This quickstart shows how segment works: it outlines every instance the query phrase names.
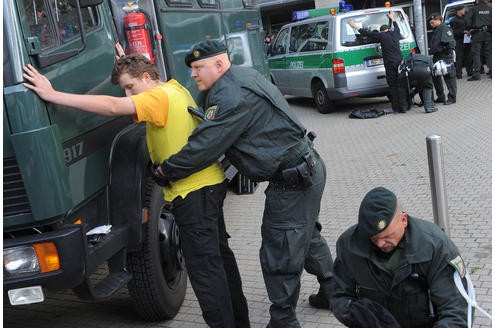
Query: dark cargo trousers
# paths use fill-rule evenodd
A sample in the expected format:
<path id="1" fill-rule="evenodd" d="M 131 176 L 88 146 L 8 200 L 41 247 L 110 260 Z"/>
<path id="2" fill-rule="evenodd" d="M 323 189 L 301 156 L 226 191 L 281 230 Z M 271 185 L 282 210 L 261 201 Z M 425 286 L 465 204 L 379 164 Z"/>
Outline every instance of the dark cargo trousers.
<path id="1" fill-rule="evenodd" d="M 210 327 L 250 327 L 247 302 L 242 290 L 241 278 L 234 255 L 228 244 L 229 235 L 226 230 L 223 213 L 223 203 L 227 189 L 227 182 L 211 186 L 208 186 L 188 194 L 185 199 L 179 197 L 174 200 L 172 212 L 179 227 L 180 239 L 190 282 L 200 305 L 204 319 Z"/>
<path id="2" fill-rule="evenodd" d="M 473 35 L 472 40 L 471 47 L 471 51 L 473 62 L 473 77 L 479 79 L 480 77 L 481 65 L 481 56 L 484 55 L 486 60 L 487 65 L 489 70 L 491 70 L 492 50 L 492 43 L 491 32 L 483 32 L 481 31 Z"/>
<path id="3" fill-rule="evenodd" d="M 439 101 L 444 102 L 450 100 L 456 101 L 457 86 L 456 83 L 456 74 L 455 69 L 449 69 L 449 73 L 444 76 L 433 76 L 433 82 L 437 98 Z M 439 60 L 444 59 L 442 56 L 434 55 L 433 60 L 434 63 Z M 448 91 L 447 98 L 445 95 L 443 83 L 444 80 Z"/>
<path id="4" fill-rule="evenodd" d="M 262 226 L 262 243 L 260 251 L 260 258 L 263 276 L 269 298 L 272 303 L 270 310 L 271 317 L 268 327 L 279 328 L 300 327 L 295 312 L 300 290 L 300 278 L 304 267 L 310 273 L 320 278 L 333 278 L 333 263 L 328 245 L 320 233 L 318 219 L 320 208 L 320 203 L 326 180 L 326 169 L 323 161 L 318 159 L 312 185 L 306 188 L 301 185 L 294 187 L 284 187 L 271 182 L 265 191 L 266 198 Z"/>

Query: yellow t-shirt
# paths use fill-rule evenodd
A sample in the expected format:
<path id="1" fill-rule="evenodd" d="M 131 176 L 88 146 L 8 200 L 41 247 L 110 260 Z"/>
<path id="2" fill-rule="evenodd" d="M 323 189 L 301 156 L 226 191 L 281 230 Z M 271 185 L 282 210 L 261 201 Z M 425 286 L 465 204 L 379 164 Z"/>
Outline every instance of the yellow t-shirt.
<path id="1" fill-rule="evenodd" d="M 170 80 L 162 85 L 137 95 L 131 96 L 136 108 L 136 115 L 134 119 L 139 122 L 146 121 L 146 136 L 148 149 L 152 162 L 162 162 L 172 155 L 180 151 L 187 142 L 188 138 L 201 121 L 188 112 L 187 107 L 192 106 L 196 108 L 196 104 L 188 91 L 175 80 Z M 216 163 L 183 179 L 171 182 L 169 187 L 164 187 L 164 197 L 166 201 L 171 201 L 178 196 L 185 198 L 188 193 L 210 185 L 221 183 L 225 180 L 224 172 L 219 163 Z"/>

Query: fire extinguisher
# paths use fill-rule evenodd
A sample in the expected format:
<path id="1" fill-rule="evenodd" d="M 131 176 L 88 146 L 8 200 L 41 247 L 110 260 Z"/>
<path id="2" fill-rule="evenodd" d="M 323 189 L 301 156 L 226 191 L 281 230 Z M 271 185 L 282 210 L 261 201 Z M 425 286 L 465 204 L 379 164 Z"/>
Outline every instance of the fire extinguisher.
<path id="1" fill-rule="evenodd" d="M 129 2 L 123 9 L 125 13 L 124 20 L 124 27 L 128 43 L 127 54 L 141 54 L 145 56 L 153 62 L 155 59 L 151 42 L 149 27 L 145 13 L 139 10 L 137 3 Z"/>

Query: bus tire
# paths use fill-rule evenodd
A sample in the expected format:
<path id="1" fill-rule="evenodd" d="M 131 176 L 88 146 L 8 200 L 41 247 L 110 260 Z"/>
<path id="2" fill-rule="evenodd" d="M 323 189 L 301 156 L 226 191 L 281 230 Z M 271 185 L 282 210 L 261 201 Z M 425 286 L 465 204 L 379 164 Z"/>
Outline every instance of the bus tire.
<path id="1" fill-rule="evenodd" d="M 315 103 L 317 108 L 319 112 L 324 114 L 329 113 L 334 109 L 334 102 L 330 100 L 326 89 L 324 85 L 321 81 L 318 81 L 313 84 L 312 88 L 312 92 Z"/>
<path id="2" fill-rule="evenodd" d="M 184 300 L 187 284 L 187 275 L 180 245 L 178 228 L 171 213 L 165 207 L 162 188 L 149 179 L 146 182 L 146 193 L 143 205 L 148 209 L 148 221 L 144 227 L 144 231 L 142 248 L 138 251 L 129 253 L 127 257 L 127 267 L 132 274 L 133 278 L 128 284 L 128 288 L 135 309 L 142 318 L 149 321 L 161 321 L 173 318 L 179 310 Z"/>

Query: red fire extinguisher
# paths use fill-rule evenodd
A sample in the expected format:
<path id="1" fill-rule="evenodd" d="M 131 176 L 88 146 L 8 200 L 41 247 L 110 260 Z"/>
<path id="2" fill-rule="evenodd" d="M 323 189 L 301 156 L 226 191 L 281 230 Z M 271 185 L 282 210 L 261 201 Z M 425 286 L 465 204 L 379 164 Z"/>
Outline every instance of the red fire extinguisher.
<path id="1" fill-rule="evenodd" d="M 128 44 L 127 53 L 132 54 L 138 53 L 144 55 L 153 62 L 155 59 L 152 48 L 149 29 L 146 16 L 144 12 L 140 11 L 137 4 L 130 2 L 123 9 L 126 13 L 124 17 L 124 26 Z"/>

